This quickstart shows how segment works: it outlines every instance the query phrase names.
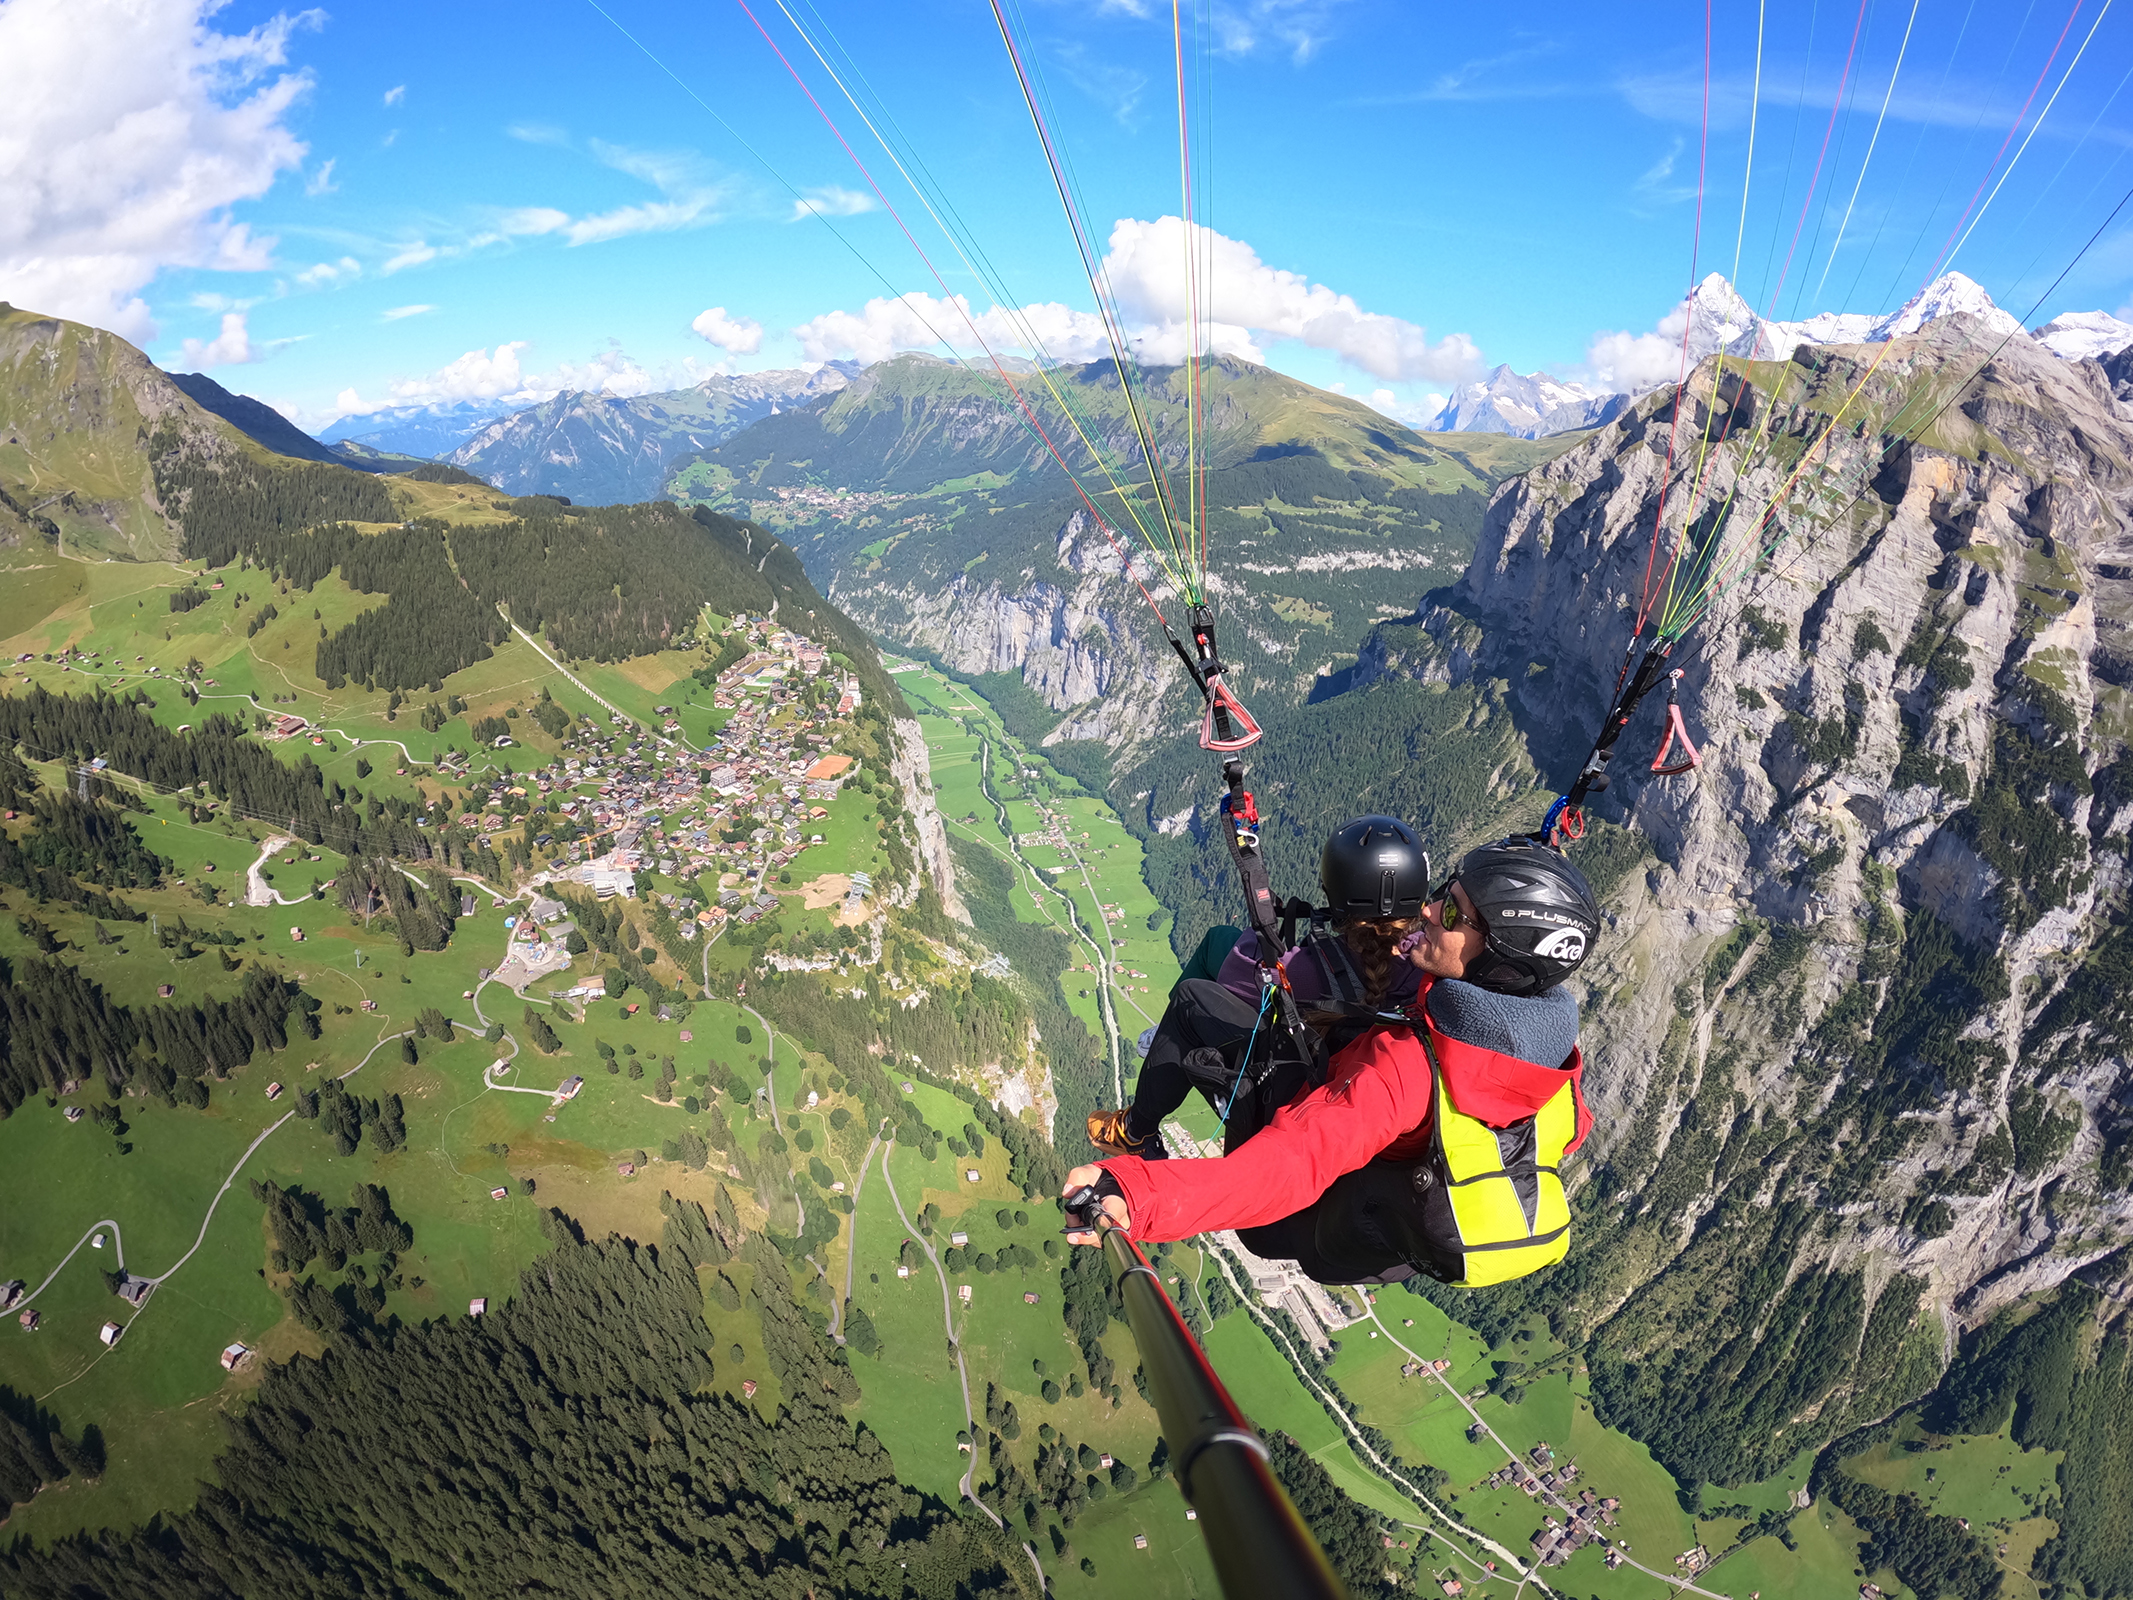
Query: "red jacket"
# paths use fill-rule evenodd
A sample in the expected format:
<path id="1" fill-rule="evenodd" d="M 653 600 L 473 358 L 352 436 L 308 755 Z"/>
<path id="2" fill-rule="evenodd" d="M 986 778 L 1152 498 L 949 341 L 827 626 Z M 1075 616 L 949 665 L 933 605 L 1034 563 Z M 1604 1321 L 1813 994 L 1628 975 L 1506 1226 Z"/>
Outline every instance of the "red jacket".
<path id="1" fill-rule="evenodd" d="M 1433 1085 L 1428 1055 L 1411 1027 L 1373 1030 L 1333 1056 L 1326 1083 L 1297 1097 L 1236 1152 L 1218 1160 L 1158 1160 L 1119 1156 L 1100 1163 L 1122 1189 L 1133 1237 L 1146 1241 L 1183 1240 L 1205 1231 L 1264 1226 L 1309 1206 L 1343 1175 L 1376 1159 L 1413 1160 L 1427 1148 Z M 1418 1002 L 1415 1012 L 1429 1029 L 1452 1099 L 1460 1111 L 1498 1128 L 1534 1114 L 1570 1080 L 1578 1120 L 1571 1150 L 1581 1143 L 1593 1121 L 1581 1093 L 1582 1057 L 1576 1049 L 1562 1068 L 1545 1067 L 1465 1043 L 1439 1031 Z"/>

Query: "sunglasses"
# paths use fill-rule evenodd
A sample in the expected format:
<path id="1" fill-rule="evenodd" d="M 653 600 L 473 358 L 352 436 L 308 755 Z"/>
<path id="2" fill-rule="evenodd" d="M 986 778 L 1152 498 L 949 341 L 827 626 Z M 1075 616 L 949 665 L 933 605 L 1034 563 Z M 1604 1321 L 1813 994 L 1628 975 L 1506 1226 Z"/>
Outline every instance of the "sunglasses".
<path id="1" fill-rule="evenodd" d="M 1445 933 L 1454 932 L 1465 926 L 1480 927 L 1479 918 L 1463 910 L 1451 892 L 1454 880 L 1447 880 L 1435 898 L 1440 905 L 1440 924 Z"/>

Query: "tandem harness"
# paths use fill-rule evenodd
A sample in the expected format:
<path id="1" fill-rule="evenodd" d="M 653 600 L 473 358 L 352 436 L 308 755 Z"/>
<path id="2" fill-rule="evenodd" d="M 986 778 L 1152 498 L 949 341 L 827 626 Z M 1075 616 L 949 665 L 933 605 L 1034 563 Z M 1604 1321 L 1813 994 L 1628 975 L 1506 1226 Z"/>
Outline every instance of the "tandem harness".
<path id="1" fill-rule="evenodd" d="M 1592 1121 L 1581 1095 L 1582 1057 L 1576 1049 L 1555 1075 L 1560 1081 L 1536 1106 L 1533 1094 L 1511 1084 L 1507 1058 L 1443 1035 L 1424 1016 L 1414 1035 L 1428 1056 L 1433 1079 L 1429 1144 L 1418 1157 L 1377 1160 L 1335 1181 L 1322 1198 L 1320 1227 L 1376 1244 L 1425 1275 L 1455 1287 L 1484 1287 L 1516 1279 L 1561 1261 L 1569 1246 L 1570 1214 L 1559 1168 L 1581 1142 Z M 1522 1077 L 1531 1074 L 1530 1064 L 1516 1063 Z"/>
<path id="2" fill-rule="evenodd" d="M 1387 1154 L 1336 1180 L 1316 1202 L 1318 1236 L 1341 1240 L 1360 1253 L 1408 1263 L 1419 1273 L 1459 1288 L 1508 1282 L 1563 1260 L 1569 1244 L 1570 1213 L 1559 1169 L 1592 1125 L 1581 1091 L 1581 1051 L 1551 1072 L 1443 1034 L 1418 1002 L 1412 1013 L 1373 1011 L 1354 997 L 1362 987 L 1336 936 L 1309 939 L 1299 948 L 1320 964 L 1330 998 L 1307 1007 L 1310 1015 L 1358 1038 L 1378 1028 L 1410 1030 L 1433 1075 L 1426 1143 L 1419 1151 L 1403 1139 Z M 1264 1007 L 1245 1049 L 1195 1049 L 1183 1059 L 1187 1073 L 1225 1119 L 1225 1154 L 1234 1152 L 1264 1129 L 1284 1106 L 1325 1081 L 1325 1073 L 1266 1020 Z"/>

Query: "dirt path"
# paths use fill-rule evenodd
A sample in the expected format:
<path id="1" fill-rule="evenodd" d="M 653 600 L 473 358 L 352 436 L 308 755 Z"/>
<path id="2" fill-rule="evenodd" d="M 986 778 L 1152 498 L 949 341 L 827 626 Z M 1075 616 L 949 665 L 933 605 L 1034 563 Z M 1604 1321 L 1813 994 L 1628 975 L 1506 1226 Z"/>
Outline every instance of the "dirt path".
<path id="1" fill-rule="evenodd" d="M 219 1204 L 258 1149 L 295 1115 L 293 1108 L 263 1130 L 236 1161 L 209 1203 L 193 1245 L 165 1271 L 148 1279 L 157 1288 L 177 1273 L 201 1249 Z M 82 1246 L 79 1242 L 34 1292 L 17 1301 L 14 1309 L 21 1310 L 46 1290 Z M 402 1038 L 404 1030 L 381 1038 L 358 1064 L 338 1076 L 342 1082 L 360 1072 L 380 1050 Z M 40 1402 L 81 1378 L 115 1348 L 116 1344 L 106 1347 L 70 1379 L 38 1397 Z M 92 1227 L 83 1237 L 84 1243 L 100 1227 L 111 1227 L 115 1245 L 119 1244 L 118 1223 L 107 1220 Z M 144 1316 L 154 1298 L 154 1289 L 125 1326 L 128 1330 Z M 124 1271 L 123 1249 L 119 1246 L 118 1266 Z"/>
<path id="2" fill-rule="evenodd" d="M 272 889 L 265 879 L 262 870 L 269 858 L 280 849 L 298 842 L 291 836 L 276 834 L 264 841 L 257 856 L 248 868 L 246 905 L 256 907 L 278 904 L 286 906 L 304 903 L 310 899 L 309 895 L 291 897 Z"/>
<path id="3" fill-rule="evenodd" d="M 889 1172 L 889 1161 L 894 1148 L 893 1138 L 886 1141 L 882 1156 L 882 1180 L 901 1223 L 918 1242 L 936 1272 L 943 1298 L 944 1327 L 955 1356 L 966 1419 L 966 1430 L 972 1434 L 970 1461 L 958 1485 L 961 1494 L 1003 1532 L 1009 1532 L 1004 1519 L 976 1496 L 974 1482 L 977 1466 L 975 1417 L 971 1405 L 968 1369 L 956 1333 L 952 1298 L 946 1272 L 930 1240 L 914 1226 L 902 1205 Z M 1038 1555 L 1032 1544 L 1023 1540 L 1022 1547 L 1035 1569 L 1041 1590 L 1049 1587 Z"/>

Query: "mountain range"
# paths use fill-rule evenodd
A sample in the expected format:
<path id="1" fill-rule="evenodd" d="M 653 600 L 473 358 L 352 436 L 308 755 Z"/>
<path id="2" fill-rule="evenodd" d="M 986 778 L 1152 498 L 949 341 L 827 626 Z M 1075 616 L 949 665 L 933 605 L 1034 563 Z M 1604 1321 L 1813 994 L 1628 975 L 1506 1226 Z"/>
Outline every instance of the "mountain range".
<path id="1" fill-rule="evenodd" d="M 765 417 L 839 392 L 859 373 L 856 363 L 834 362 L 815 369 L 714 376 L 690 388 L 632 398 L 567 391 L 527 409 L 487 422 L 444 456 L 446 460 L 513 494 L 554 493 L 592 505 L 650 499 L 660 495 L 674 459 L 709 448 Z"/>
<path id="2" fill-rule="evenodd" d="M 1880 343 L 1915 332 L 1932 320 L 1958 314 L 1970 315 L 1995 337 L 2022 337 L 2021 323 L 1998 307 L 1982 287 L 1958 272 L 1943 274 L 1891 314 L 1825 312 L 1801 321 L 1772 321 L 1758 314 L 1722 274 L 1708 274 L 1662 326 L 1666 340 L 1680 342 L 1686 317 L 1686 355 L 1690 365 L 1721 353 L 1734 360 L 1787 360 L 1797 347 Z M 1634 393 L 1648 393 L 1654 385 L 1628 392 L 1609 392 L 1539 373 L 1520 375 L 1501 365 L 1486 378 L 1456 390 L 1425 431 L 1503 432 L 1530 438 L 1601 425 L 1618 415 Z M 2035 330 L 2031 337 L 2062 359 L 2098 358 L 2133 345 L 2133 325 L 2099 311 L 2067 314 Z"/>

